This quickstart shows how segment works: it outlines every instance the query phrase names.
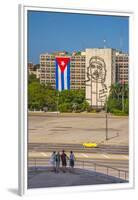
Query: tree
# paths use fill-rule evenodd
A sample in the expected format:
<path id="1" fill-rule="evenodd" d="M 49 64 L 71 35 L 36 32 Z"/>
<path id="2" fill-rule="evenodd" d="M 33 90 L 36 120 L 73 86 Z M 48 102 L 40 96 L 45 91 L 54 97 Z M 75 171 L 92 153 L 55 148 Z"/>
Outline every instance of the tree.
<path id="1" fill-rule="evenodd" d="M 42 94 L 42 90 L 41 86 L 39 82 L 33 82 L 29 84 L 28 87 L 28 105 L 29 109 L 34 109 L 39 110 L 37 109 L 42 109 L 44 103 L 44 99 Z"/>
<path id="2" fill-rule="evenodd" d="M 85 92 L 82 90 L 64 90 L 59 93 L 59 108 L 62 108 L 62 103 L 64 108 L 66 107 L 66 110 L 69 109 L 69 111 L 73 111 L 76 112 L 80 111 L 84 111 L 84 109 L 87 109 L 88 105 L 88 103 L 86 103 L 85 96 Z"/>
<path id="3" fill-rule="evenodd" d="M 40 80 L 38 79 L 37 79 L 35 74 L 28 74 L 28 84 L 35 82 L 38 82 L 39 84 Z"/>
<path id="4" fill-rule="evenodd" d="M 39 80 L 37 79 L 36 79 L 35 75 L 31 74 L 30 76 L 29 74 L 28 89 L 28 108 L 31 110 L 39 110 L 45 108 L 49 110 L 50 111 L 55 111 L 59 110 L 61 112 L 81 112 L 87 110 L 89 106 L 88 102 L 85 99 L 85 91 L 83 90 L 64 90 L 60 92 L 55 90 L 51 85 L 52 84 L 40 84 Z"/>
<path id="5" fill-rule="evenodd" d="M 112 96 L 112 98 L 116 98 L 119 99 L 121 94 L 121 85 L 118 83 L 114 83 L 116 84 L 112 84 L 110 87 L 110 96 Z"/>
<path id="6" fill-rule="evenodd" d="M 33 67 L 34 71 L 35 71 L 40 68 L 40 64 L 35 64 Z"/>
<path id="7" fill-rule="evenodd" d="M 49 111 L 50 110 L 52 111 L 56 110 L 56 103 L 57 99 L 56 98 L 57 94 L 56 90 L 50 89 L 49 85 L 48 87 L 43 84 L 38 83 L 40 82 L 35 81 L 31 81 L 31 83 L 29 83 L 28 88 L 28 108 L 32 110 L 33 109 L 40 110 L 38 109 L 43 109 L 43 107 L 47 107 Z"/>
<path id="8" fill-rule="evenodd" d="M 111 84 L 109 96 L 107 102 L 107 111 L 110 112 L 115 112 L 115 110 L 119 112 L 123 112 L 127 114 L 129 113 L 129 105 L 128 101 L 129 89 L 128 84 L 122 83 L 124 84 L 117 83 L 112 85 Z"/>

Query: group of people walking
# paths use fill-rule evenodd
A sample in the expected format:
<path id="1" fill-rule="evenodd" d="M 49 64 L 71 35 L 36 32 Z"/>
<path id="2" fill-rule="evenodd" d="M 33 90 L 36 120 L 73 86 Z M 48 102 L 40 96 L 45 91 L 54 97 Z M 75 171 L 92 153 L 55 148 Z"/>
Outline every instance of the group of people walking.
<path id="1" fill-rule="evenodd" d="M 51 156 L 50 160 L 51 166 L 52 164 L 53 169 L 55 172 L 59 172 L 60 164 L 61 162 L 62 164 L 62 168 L 63 172 L 66 172 L 67 162 L 68 160 L 69 162 L 70 170 L 72 171 L 74 167 L 75 161 L 75 157 L 73 151 L 70 151 L 70 153 L 69 158 L 67 155 L 64 150 L 63 150 L 61 154 L 58 152 L 57 153 L 54 151 Z"/>

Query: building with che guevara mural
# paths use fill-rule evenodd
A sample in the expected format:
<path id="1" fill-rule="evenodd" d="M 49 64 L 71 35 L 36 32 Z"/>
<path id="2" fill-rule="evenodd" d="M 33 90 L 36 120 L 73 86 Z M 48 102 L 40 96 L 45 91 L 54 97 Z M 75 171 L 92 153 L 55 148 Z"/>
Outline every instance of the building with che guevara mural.
<path id="1" fill-rule="evenodd" d="M 122 52 L 115 49 L 109 48 L 86 48 L 85 51 L 76 52 L 70 53 L 63 51 L 64 52 L 44 53 L 40 55 L 40 83 L 46 84 L 50 83 L 53 88 L 57 89 L 56 78 L 56 64 L 59 59 L 63 65 L 64 61 L 69 60 L 68 67 L 70 67 L 69 72 L 68 80 L 70 84 L 68 88 L 72 90 L 81 89 L 85 90 L 86 99 L 90 105 L 94 108 L 100 108 L 104 106 L 106 99 L 109 94 L 110 86 L 117 82 L 121 82 L 128 83 L 129 59 L 128 54 Z M 63 67 L 59 63 L 59 67 Z M 61 80 L 63 77 L 61 73 Z M 62 72 L 64 71 L 62 68 Z M 65 75 L 64 78 L 65 80 Z M 63 88 L 65 87 L 60 87 Z"/>

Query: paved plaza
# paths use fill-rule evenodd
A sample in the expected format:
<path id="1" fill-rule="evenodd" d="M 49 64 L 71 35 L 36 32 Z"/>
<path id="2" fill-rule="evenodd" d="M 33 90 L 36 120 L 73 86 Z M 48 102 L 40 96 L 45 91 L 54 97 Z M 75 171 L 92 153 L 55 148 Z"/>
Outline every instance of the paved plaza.
<path id="1" fill-rule="evenodd" d="M 128 117 L 119 117 L 108 114 L 108 140 L 105 140 L 106 126 L 106 122 L 105 113 L 61 113 L 55 113 L 34 112 L 29 113 L 28 120 L 28 134 L 29 150 L 28 154 L 29 158 L 28 163 L 28 188 L 49 187 L 65 186 L 86 185 L 103 184 L 114 183 L 118 183 L 127 182 L 124 180 L 124 171 L 122 179 L 117 178 L 119 171 L 117 170 L 123 170 L 128 171 L 128 164 L 129 156 L 127 150 L 128 142 Z M 70 173 L 68 170 L 65 174 L 64 172 L 55 173 L 50 170 L 49 161 L 52 152 L 52 148 L 55 148 L 56 151 L 60 151 L 64 148 L 68 156 L 70 148 L 74 148 L 75 156 L 78 163 L 80 159 L 80 164 L 75 164 L 75 168 L 74 173 Z M 82 148 L 82 142 L 96 142 L 101 147 L 98 149 L 88 150 L 88 151 Z M 95 169 L 99 172 L 94 172 L 92 167 L 95 163 L 100 167 Z M 108 176 L 106 175 L 108 166 Z M 32 168 L 35 166 L 35 169 Z M 44 168 L 44 170 L 40 170 Z M 127 175 L 128 178 L 128 172 Z"/>
<path id="2" fill-rule="evenodd" d="M 28 122 L 28 135 L 29 143 L 53 143 L 76 144 L 81 144 L 85 142 L 95 142 L 99 144 L 104 143 L 104 144 L 123 145 L 128 145 L 128 135 L 129 129 L 128 125 L 129 125 L 127 116 L 123 117 L 123 116 L 119 117 L 108 115 L 108 139 L 109 140 L 105 141 L 106 125 L 105 113 L 94 114 L 92 113 L 75 113 L 71 114 L 43 113 L 29 113 Z"/>

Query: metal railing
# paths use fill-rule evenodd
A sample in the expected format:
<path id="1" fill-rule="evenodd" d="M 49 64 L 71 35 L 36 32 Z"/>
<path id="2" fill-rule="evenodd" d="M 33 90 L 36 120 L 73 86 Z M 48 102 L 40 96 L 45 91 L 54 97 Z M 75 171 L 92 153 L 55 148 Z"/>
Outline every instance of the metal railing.
<path id="1" fill-rule="evenodd" d="M 129 178 L 129 172 L 126 170 L 120 169 L 106 165 L 101 164 L 91 161 L 87 161 L 77 160 L 76 165 L 77 167 L 78 163 L 80 167 L 81 165 L 83 169 L 93 170 L 93 171 L 105 174 L 109 176 L 113 176 L 124 180 L 128 180 Z"/>
<path id="2" fill-rule="evenodd" d="M 76 160 L 75 163 L 75 168 L 78 168 L 87 170 L 91 170 L 95 172 L 102 173 L 100 174 L 105 174 L 109 176 L 111 176 L 122 179 L 126 181 L 130 180 L 129 179 L 129 172 L 126 170 L 120 169 L 106 165 L 100 164 L 92 161 Z M 29 158 L 28 161 L 28 167 L 34 171 L 35 172 L 37 172 L 40 166 L 43 170 L 46 167 L 52 166 L 51 165 L 49 161 L 49 158 Z"/>

